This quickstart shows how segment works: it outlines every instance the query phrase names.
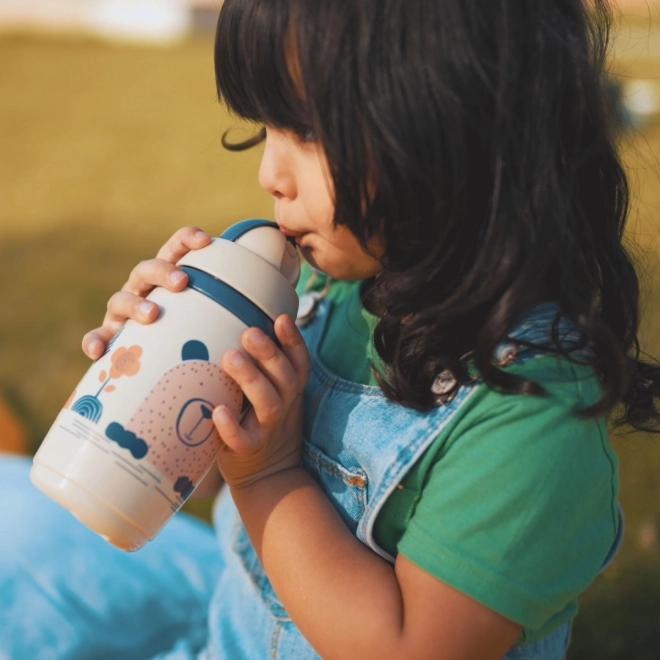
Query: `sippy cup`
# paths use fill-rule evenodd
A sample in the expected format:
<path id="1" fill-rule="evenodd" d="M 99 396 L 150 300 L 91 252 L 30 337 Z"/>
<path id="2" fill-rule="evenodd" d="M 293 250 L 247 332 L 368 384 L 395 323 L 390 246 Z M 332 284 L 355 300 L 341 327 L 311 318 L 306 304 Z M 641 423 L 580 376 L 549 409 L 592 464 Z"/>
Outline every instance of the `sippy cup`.
<path id="1" fill-rule="evenodd" d="M 221 370 L 221 357 L 230 348 L 241 348 L 240 336 L 247 327 L 257 326 L 274 340 L 274 319 L 284 312 L 295 319 L 299 302 L 294 288 L 301 270 L 295 245 L 271 222 L 254 218 L 233 225 L 207 247 L 188 253 L 176 264 L 189 275 L 187 288 L 177 294 L 158 287 L 147 298 L 161 307 L 158 321 L 146 326 L 129 319 L 108 344 L 103 356 L 93 363 L 64 406 L 34 457 L 30 477 L 36 486 L 113 545 L 126 550 L 136 550 L 154 537 L 195 489 L 214 462 L 222 444 L 212 420 L 213 408 L 225 403 L 238 417 L 250 406 L 237 385 Z"/>

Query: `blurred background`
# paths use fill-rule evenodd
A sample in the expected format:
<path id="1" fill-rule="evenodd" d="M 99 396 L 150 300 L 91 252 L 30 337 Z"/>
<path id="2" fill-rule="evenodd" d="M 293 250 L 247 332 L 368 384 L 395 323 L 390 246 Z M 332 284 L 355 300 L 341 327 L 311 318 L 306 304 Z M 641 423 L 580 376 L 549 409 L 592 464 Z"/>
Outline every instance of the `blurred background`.
<path id="1" fill-rule="evenodd" d="M 213 72 L 212 37 L 220 0 L 0 0 L 0 447 L 32 454 L 90 362 L 79 349 L 82 334 L 101 323 L 106 302 L 139 260 L 150 257 L 174 230 L 185 224 L 195 224 L 214 234 L 243 217 L 271 215 L 271 203 L 256 182 L 260 148 L 241 153 L 226 153 L 219 140 L 228 128 L 245 136 L 248 129 L 227 116 L 216 102 Z M 627 532 L 619 556 L 582 598 L 569 659 L 656 660 L 660 655 L 660 442 L 649 435 L 619 434 L 612 439 L 621 464 L 621 498 L 627 517 Z M 660 1 L 619 0 L 620 13 L 611 55 L 611 92 L 618 105 L 621 152 L 630 176 L 634 200 L 627 238 L 641 268 L 644 285 L 642 347 L 660 357 Z M 189 512 L 206 517 L 207 503 L 188 503 Z"/>

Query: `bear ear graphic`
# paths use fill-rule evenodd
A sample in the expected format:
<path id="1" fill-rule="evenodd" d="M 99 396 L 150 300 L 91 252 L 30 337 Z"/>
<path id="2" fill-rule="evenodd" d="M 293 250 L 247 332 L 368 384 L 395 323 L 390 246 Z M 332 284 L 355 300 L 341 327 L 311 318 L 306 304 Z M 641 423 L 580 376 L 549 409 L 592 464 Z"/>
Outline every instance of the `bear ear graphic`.
<path id="1" fill-rule="evenodd" d="M 181 357 L 183 361 L 192 360 L 200 360 L 209 361 L 209 353 L 207 347 L 203 342 L 196 340 L 187 341 L 182 348 Z"/>

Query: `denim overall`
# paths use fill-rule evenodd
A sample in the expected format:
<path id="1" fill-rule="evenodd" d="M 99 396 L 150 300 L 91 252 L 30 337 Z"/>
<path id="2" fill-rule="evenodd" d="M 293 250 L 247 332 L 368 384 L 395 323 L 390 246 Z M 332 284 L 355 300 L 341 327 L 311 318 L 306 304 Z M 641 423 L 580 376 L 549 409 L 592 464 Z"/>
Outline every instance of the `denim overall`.
<path id="1" fill-rule="evenodd" d="M 323 299 L 313 322 L 302 330 L 311 356 L 311 373 L 304 395 L 304 466 L 316 479 L 347 525 L 357 538 L 390 563 L 395 559 L 377 545 L 373 536 L 374 523 L 384 503 L 405 475 L 475 390 L 476 382 L 461 386 L 451 402 L 423 413 L 389 402 L 377 387 L 348 382 L 331 374 L 319 360 L 319 347 L 323 337 L 331 303 Z M 225 568 L 217 585 L 209 611 L 209 643 L 205 657 L 235 660 L 259 660 L 263 659 L 304 660 L 319 657 L 299 632 L 278 599 L 255 553 L 226 488 L 219 497 L 214 510 L 214 523 Z M 546 637 L 535 642 L 512 647 L 504 660 L 560 660 L 565 657 L 571 622 L 566 622 Z M 534 343 L 547 341 L 556 309 L 552 304 L 536 305 L 511 335 L 511 339 Z M 515 362 L 530 359 L 541 354 L 540 350 L 521 348 L 514 357 Z M 502 344 L 495 356 L 511 355 L 511 344 Z"/>

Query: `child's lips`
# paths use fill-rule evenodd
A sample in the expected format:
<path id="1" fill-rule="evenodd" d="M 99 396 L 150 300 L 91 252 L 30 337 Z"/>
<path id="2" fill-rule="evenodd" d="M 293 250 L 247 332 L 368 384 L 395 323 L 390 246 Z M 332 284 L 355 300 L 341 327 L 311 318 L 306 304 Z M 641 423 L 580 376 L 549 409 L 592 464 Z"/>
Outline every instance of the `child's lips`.
<path id="1" fill-rule="evenodd" d="M 285 236 L 293 238 L 298 245 L 300 240 L 304 236 L 306 232 L 303 232 L 291 230 L 286 227 L 282 225 L 279 225 L 279 229 Z"/>
<path id="2" fill-rule="evenodd" d="M 279 229 L 281 232 L 287 236 L 290 236 L 294 237 L 301 234 L 301 232 L 294 231 L 279 223 L 278 222 Z"/>

